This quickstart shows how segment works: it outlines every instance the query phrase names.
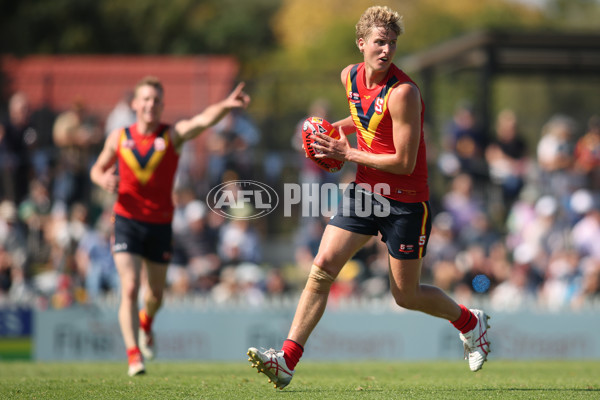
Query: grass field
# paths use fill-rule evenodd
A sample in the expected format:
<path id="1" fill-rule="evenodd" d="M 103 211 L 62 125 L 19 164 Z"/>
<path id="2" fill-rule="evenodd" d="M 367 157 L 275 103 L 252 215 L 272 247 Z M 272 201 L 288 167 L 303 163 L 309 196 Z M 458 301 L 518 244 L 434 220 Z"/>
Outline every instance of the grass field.
<path id="1" fill-rule="evenodd" d="M 563 399 L 600 399 L 600 361 L 539 361 L 533 362 L 489 361 L 479 373 L 471 373 L 466 362 L 429 362 L 425 363 L 377 362 L 321 363 L 305 361 L 298 366 L 292 383 L 283 391 L 275 390 L 263 374 L 258 374 L 245 363 L 209 363 L 157 362 L 147 364 L 148 374 L 130 379 L 125 372 L 127 364 L 110 362 L 94 363 L 36 363 L 34 362 L 0 362 L 0 399 L 160 399 L 260 399 L 265 398 L 294 399 Z"/>

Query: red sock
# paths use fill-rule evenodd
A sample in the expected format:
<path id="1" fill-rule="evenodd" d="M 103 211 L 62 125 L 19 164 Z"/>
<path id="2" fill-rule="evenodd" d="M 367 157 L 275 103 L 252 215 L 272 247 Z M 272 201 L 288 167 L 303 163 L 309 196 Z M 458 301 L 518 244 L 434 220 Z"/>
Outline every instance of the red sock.
<path id="1" fill-rule="evenodd" d="M 451 323 L 463 334 L 468 332 L 475 328 L 477 323 L 477 319 L 475 315 L 468 309 L 463 305 L 459 305 L 461 309 L 461 314 L 459 318 L 455 321 Z"/>
<path id="2" fill-rule="evenodd" d="M 140 310 L 139 315 L 140 328 L 142 329 L 146 332 L 150 332 L 152 327 L 153 317 L 148 316 L 148 315 L 145 310 Z"/>
<path id="3" fill-rule="evenodd" d="M 285 339 L 282 349 L 284 353 L 284 358 L 288 367 L 293 371 L 296 365 L 299 361 L 304 351 L 303 347 L 299 344 L 289 339 Z"/>
<path id="4" fill-rule="evenodd" d="M 142 357 L 141 353 L 138 347 L 136 346 L 130 348 L 126 350 L 127 355 L 129 364 L 141 361 Z"/>

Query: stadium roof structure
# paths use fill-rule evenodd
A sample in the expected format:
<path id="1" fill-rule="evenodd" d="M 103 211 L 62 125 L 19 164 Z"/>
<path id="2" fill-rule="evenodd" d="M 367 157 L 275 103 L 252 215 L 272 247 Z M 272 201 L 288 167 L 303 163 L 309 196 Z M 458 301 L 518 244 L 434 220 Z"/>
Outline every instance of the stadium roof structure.
<path id="1" fill-rule="evenodd" d="M 433 96 L 432 80 L 436 74 L 450 73 L 468 70 L 480 71 L 481 83 L 480 104 L 484 126 L 489 126 L 490 90 L 493 79 L 498 75 L 517 74 L 563 74 L 575 78 L 579 77 L 600 76 L 600 33 L 512 32 L 488 31 L 477 31 L 447 41 L 423 51 L 404 58 L 399 63 L 406 72 L 418 72 L 422 75 L 421 86 L 426 96 Z"/>

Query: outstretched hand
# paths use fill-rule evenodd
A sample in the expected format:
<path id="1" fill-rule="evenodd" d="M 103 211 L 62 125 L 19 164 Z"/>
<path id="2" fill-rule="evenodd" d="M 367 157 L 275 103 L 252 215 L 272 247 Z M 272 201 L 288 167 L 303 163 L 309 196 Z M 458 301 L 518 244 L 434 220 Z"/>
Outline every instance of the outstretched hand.
<path id="1" fill-rule="evenodd" d="M 229 95 L 225 100 L 226 106 L 229 108 L 246 108 L 250 102 L 251 99 L 249 95 L 243 91 L 244 86 L 245 88 L 245 83 L 241 81 Z"/>

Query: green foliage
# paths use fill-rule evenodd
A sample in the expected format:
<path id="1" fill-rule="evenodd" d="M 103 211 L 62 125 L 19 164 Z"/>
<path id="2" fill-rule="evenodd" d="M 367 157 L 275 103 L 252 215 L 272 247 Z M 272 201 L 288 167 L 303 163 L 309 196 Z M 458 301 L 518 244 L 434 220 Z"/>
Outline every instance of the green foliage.
<path id="1" fill-rule="evenodd" d="M 480 398 L 493 399 L 574 399 L 597 398 L 600 391 L 600 385 L 597 378 L 600 373 L 600 364 L 596 361 L 540 361 L 536 362 L 490 361 L 480 373 L 472 373 L 465 362 L 440 361 L 412 363 L 391 362 L 299 363 L 293 382 L 281 392 L 274 389 L 263 375 L 259 375 L 245 363 L 188 362 L 182 363 L 167 362 L 149 363 L 147 375 L 131 378 L 126 375 L 126 364 L 102 362 L 94 363 L 0 363 L 2 382 L 0 386 L 0 398 L 21 399 L 170 399 L 256 399 L 278 397 L 289 399 L 436 399 L 450 399 L 455 400 Z"/>
<path id="2" fill-rule="evenodd" d="M 547 13 L 550 21 L 552 21 L 556 29 L 571 30 L 598 30 L 598 20 L 600 17 L 600 1 L 596 0 L 550 0 L 547 9 Z"/>
<path id="3" fill-rule="evenodd" d="M 254 0 L 250 2 L 230 0 L 172 0 L 167 2 L 159 0 L 52 0 L 21 0 L 17 2 L 2 2 L 0 21 L 2 25 L 2 47 L 5 52 L 21 55 L 36 53 L 57 54 L 89 53 L 168 54 L 234 54 L 244 58 L 268 49 L 273 42 L 273 37 L 267 22 L 279 6 L 280 0 Z"/>

